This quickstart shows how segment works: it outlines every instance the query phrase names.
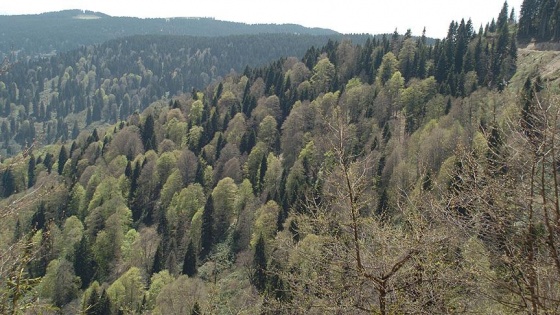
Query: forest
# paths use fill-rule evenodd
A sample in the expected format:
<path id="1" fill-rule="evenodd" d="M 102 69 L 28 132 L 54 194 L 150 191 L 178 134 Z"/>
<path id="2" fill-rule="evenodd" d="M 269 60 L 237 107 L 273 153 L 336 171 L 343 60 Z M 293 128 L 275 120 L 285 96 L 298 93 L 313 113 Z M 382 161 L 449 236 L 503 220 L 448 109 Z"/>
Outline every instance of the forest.
<path id="1" fill-rule="evenodd" d="M 109 40 L 136 35 L 181 35 L 210 37 L 236 35 L 281 34 L 295 34 L 325 36 L 339 34 L 331 30 L 316 28 L 307 28 L 297 25 L 284 24 L 284 25 L 269 24 L 251 25 L 217 20 L 208 17 L 176 18 L 165 19 L 161 18 L 144 19 L 128 17 L 114 17 L 98 12 L 75 10 L 64 11 L 30 15 L 0 16 L 0 57 L 19 58 L 46 56 L 75 49 L 84 46 L 99 44 Z"/>
<path id="2" fill-rule="evenodd" d="M 555 314 L 560 307 L 560 199 L 557 149 L 560 108 L 560 52 L 530 50 L 517 43 L 558 40 L 533 30 L 522 34 L 522 22 L 535 26 L 547 19 L 547 32 L 554 32 L 554 19 L 527 12 L 543 12 L 550 1 L 525 0 L 518 19 L 505 2 L 496 19 L 476 29 L 470 20 L 451 21 L 446 38 L 412 37 L 411 31 L 375 36 L 357 35 L 334 38 L 281 34 L 198 37 L 147 35 L 127 37 L 77 49 L 48 58 L 14 64 L 0 75 L 0 228 L 0 314 L 526 314 Z"/>

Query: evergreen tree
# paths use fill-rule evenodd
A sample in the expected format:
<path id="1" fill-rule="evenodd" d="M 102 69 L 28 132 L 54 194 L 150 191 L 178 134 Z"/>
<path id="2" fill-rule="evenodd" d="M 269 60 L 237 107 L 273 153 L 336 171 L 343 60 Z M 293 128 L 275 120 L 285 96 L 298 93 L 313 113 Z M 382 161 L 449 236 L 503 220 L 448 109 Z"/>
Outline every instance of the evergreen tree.
<path id="1" fill-rule="evenodd" d="M 35 184 L 36 177 L 35 174 L 35 170 L 36 162 L 35 158 L 33 154 L 31 154 L 30 157 L 30 159 L 28 163 L 27 177 L 28 179 L 27 187 L 30 188 Z"/>
<path id="2" fill-rule="evenodd" d="M 262 233 L 259 237 L 255 246 L 255 249 L 253 261 L 253 269 L 252 282 L 256 289 L 261 293 L 263 293 L 266 287 L 267 279 L 267 263 L 265 249 L 265 242 Z"/>
<path id="3" fill-rule="evenodd" d="M 272 258 L 269 267 L 270 272 L 271 270 L 271 275 L 267 277 L 267 280 L 265 292 L 266 295 L 275 299 L 279 301 L 287 301 L 289 298 L 287 285 L 283 280 L 280 275 L 281 267 L 279 263 Z"/>
<path id="4" fill-rule="evenodd" d="M 196 265 L 197 265 L 195 249 L 191 239 L 188 245 L 184 260 L 182 271 L 182 274 L 184 274 L 190 277 L 191 277 L 197 273 L 197 269 Z"/>
<path id="5" fill-rule="evenodd" d="M 99 301 L 96 315 L 110 315 L 113 313 L 112 310 L 112 304 L 110 299 L 108 295 L 107 294 L 105 289 L 104 288 L 99 298 Z"/>
<path id="6" fill-rule="evenodd" d="M 46 209 L 45 202 L 41 201 L 36 212 L 34 214 L 31 221 L 31 227 L 36 230 L 39 230 L 44 228 L 46 223 Z"/>
<path id="7" fill-rule="evenodd" d="M 262 157 L 259 169 L 259 177 L 257 185 L 257 189 L 254 191 L 261 192 L 264 185 L 265 173 L 266 175 L 267 167 L 267 155 L 263 153 L 263 157 Z"/>
<path id="8" fill-rule="evenodd" d="M 43 163 L 47 169 L 47 171 L 50 175 L 52 168 L 52 167 L 54 163 L 54 158 L 53 154 L 49 153 L 47 153 L 44 158 Z"/>
<path id="9" fill-rule="evenodd" d="M 72 139 L 76 139 L 78 136 L 80 131 L 79 129 L 78 122 L 79 121 L 75 120 L 73 125 L 72 132 L 71 137 L 72 135 Z"/>
<path id="10" fill-rule="evenodd" d="M 80 277 L 81 281 L 81 289 L 87 288 L 93 279 L 96 272 L 96 265 L 92 251 L 88 240 L 86 236 L 83 236 L 80 242 L 76 246 L 74 253 L 74 259 L 73 263 L 76 276 Z"/>
<path id="11" fill-rule="evenodd" d="M 213 229 L 214 223 L 214 210 L 213 199 L 210 193 L 209 196 L 204 207 L 202 215 L 201 235 L 200 242 L 200 251 L 199 255 L 201 260 L 204 260 L 210 252 L 213 244 L 214 238 L 214 233 Z"/>
<path id="12" fill-rule="evenodd" d="M 152 150 L 157 151 L 157 143 L 154 126 L 154 119 L 153 117 L 150 113 L 146 118 L 146 120 L 142 126 L 141 129 L 141 137 L 144 147 L 146 151 Z"/>
<path id="13" fill-rule="evenodd" d="M 89 296 L 86 303 L 84 305 L 84 314 L 89 315 L 99 315 L 99 297 L 96 291 L 94 289 Z"/>
<path id="14" fill-rule="evenodd" d="M 63 175 L 62 174 L 64 167 L 65 164 L 68 159 L 68 152 L 65 146 L 63 145 L 62 145 L 59 153 L 58 164 L 58 174 L 61 175 Z"/>
<path id="15" fill-rule="evenodd" d="M 160 242 L 156 250 L 155 256 L 154 257 L 154 261 L 152 265 L 151 274 L 155 274 L 163 270 L 164 269 L 165 261 L 163 254 L 163 245 L 161 241 Z"/>
<path id="16" fill-rule="evenodd" d="M 2 188 L 1 186 L 2 197 L 6 198 L 10 196 L 14 193 L 16 192 L 16 188 L 15 177 L 11 168 L 8 168 L 3 172 L 2 177 Z"/>

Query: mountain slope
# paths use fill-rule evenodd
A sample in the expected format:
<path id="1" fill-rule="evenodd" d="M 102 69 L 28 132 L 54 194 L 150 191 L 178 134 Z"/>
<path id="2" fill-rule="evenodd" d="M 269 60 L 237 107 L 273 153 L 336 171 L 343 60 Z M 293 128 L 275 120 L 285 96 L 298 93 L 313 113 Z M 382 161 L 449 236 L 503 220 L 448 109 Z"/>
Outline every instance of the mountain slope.
<path id="1" fill-rule="evenodd" d="M 276 33 L 319 35 L 334 35 L 338 33 L 328 29 L 310 28 L 289 24 L 278 25 L 272 24 L 264 24 L 252 25 L 240 23 L 215 20 L 210 18 L 177 18 L 165 19 L 161 18 L 145 19 L 126 17 L 113 17 L 102 13 L 76 10 L 64 11 L 34 15 L 0 16 L 0 54 L 8 54 L 12 51 L 17 51 L 26 56 L 34 56 L 50 53 L 54 51 L 65 51 L 77 48 L 83 45 L 90 45 L 125 36 L 154 34 L 167 35 L 220 36 L 249 34 Z"/>

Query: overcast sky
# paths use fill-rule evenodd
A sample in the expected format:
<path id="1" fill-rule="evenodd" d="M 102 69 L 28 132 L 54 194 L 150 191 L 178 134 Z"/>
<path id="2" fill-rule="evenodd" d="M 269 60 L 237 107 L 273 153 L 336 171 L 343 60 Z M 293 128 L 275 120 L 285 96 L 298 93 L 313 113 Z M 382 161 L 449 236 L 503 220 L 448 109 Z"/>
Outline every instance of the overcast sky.
<path id="1" fill-rule="evenodd" d="M 309 27 L 318 27 L 329 28 L 342 33 L 392 33 L 396 27 L 401 34 L 410 28 L 414 35 L 419 35 L 426 26 L 427 36 L 440 38 L 445 36 L 450 21 L 471 18 L 476 29 L 497 16 L 503 6 L 504 0 L 336 0 L 306 0 L 282 0 L 278 1 L 260 0 L 182 0 L 149 0 L 145 1 L 101 0 L 2 0 L 0 14 L 30 14 L 69 9 L 82 9 L 102 12 L 114 16 L 157 17 L 212 17 L 221 20 L 250 23 L 294 23 Z M 508 5 L 518 13 L 523 0 L 509 0 Z"/>

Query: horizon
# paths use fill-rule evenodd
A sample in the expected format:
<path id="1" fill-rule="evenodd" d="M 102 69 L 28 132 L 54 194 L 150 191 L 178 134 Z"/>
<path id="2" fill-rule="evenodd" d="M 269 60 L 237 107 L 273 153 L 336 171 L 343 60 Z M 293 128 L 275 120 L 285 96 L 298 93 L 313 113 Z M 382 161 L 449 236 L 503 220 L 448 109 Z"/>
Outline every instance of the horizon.
<path id="1" fill-rule="evenodd" d="M 397 30 L 399 34 L 404 34 L 409 28 L 414 36 L 420 36 L 425 28 L 427 37 L 438 38 L 446 37 L 450 21 L 472 20 L 475 31 L 497 17 L 504 3 L 502 0 L 475 0 L 465 3 L 461 0 L 442 1 L 438 0 L 427 0 L 422 2 L 402 0 L 367 3 L 363 0 L 347 0 L 344 6 L 329 2 L 320 4 L 303 2 L 295 0 L 286 0 L 276 9 L 271 11 L 270 4 L 248 0 L 233 3 L 223 0 L 212 0 L 193 7 L 183 4 L 179 6 L 171 0 L 159 0 L 157 7 L 147 3 L 131 3 L 127 1 L 114 2 L 107 0 L 62 0 L 55 3 L 32 0 L 23 0 L 16 2 L 10 2 L 0 9 L 0 15 L 8 16 L 21 15 L 31 15 L 70 10 L 90 11 L 104 14 L 114 17 L 130 17 L 143 19 L 156 18 L 212 18 L 216 20 L 249 24 L 293 24 L 311 28 L 329 29 L 344 34 L 389 34 Z M 514 8 L 517 18 L 522 0 L 508 1 L 508 11 Z M 388 14 L 384 12 L 398 12 L 398 14 Z"/>

